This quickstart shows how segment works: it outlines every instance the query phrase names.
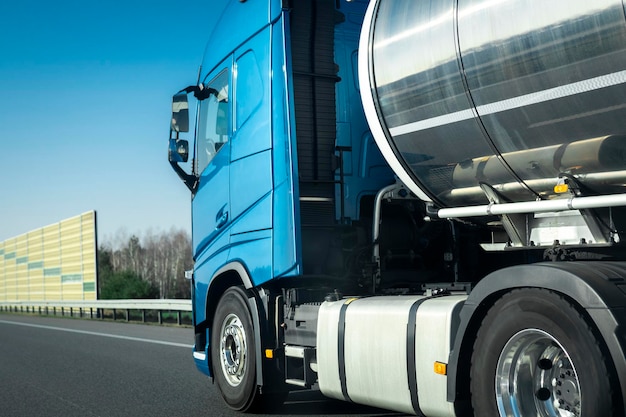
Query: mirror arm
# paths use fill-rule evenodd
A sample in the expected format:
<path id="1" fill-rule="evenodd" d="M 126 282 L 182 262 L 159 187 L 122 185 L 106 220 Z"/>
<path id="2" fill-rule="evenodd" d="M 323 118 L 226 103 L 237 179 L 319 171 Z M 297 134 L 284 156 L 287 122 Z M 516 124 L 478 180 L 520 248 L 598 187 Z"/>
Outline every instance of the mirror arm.
<path id="1" fill-rule="evenodd" d="M 170 161 L 171 166 L 191 192 L 194 193 L 196 190 L 198 182 L 198 178 L 194 175 L 186 173 L 178 164 L 177 162 Z"/>
<path id="2" fill-rule="evenodd" d="M 195 98 L 201 101 L 207 98 L 212 95 L 217 97 L 220 93 L 218 91 L 210 87 L 206 87 L 202 84 L 198 84 L 200 85 L 195 85 L 189 86 L 183 89 L 178 93 L 183 92 L 188 93 L 193 93 Z"/>

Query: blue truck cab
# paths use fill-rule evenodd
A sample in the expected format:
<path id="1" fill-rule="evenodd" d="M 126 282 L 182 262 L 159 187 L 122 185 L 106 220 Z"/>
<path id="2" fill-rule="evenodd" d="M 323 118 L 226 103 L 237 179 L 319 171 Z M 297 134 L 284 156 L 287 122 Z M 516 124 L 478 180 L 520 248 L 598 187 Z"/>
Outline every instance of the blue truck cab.
<path id="1" fill-rule="evenodd" d="M 383 159 L 369 132 L 359 97 L 356 65 L 359 33 L 368 1 L 301 1 L 222 0 L 212 2 L 211 32 L 196 86 L 182 90 L 174 98 L 174 114 L 170 144 L 170 162 L 192 192 L 193 251 L 195 264 L 193 276 L 194 323 L 196 334 L 194 357 L 198 369 L 213 376 L 218 365 L 211 360 L 211 334 L 219 330 L 214 328 L 216 310 L 220 299 L 229 288 L 238 288 L 237 295 L 246 301 L 258 326 L 254 326 L 259 360 L 266 361 L 264 349 L 277 349 L 276 327 L 271 316 L 276 308 L 274 290 L 285 286 L 275 281 L 320 277 L 329 280 L 340 280 L 347 274 L 345 256 L 363 256 L 357 253 L 347 254 L 345 240 L 358 240 L 356 225 L 362 220 L 363 205 L 372 206 L 374 196 L 379 189 L 394 182 L 393 173 Z M 178 135 L 185 130 L 188 114 L 187 94 L 191 105 L 198 104 L 193 148 Z M 188 174 L 178 165 L 186 156 L 192 154 L 193 168 Z M 261 386 L 263 370 L 259 368 L 256 377 Z"/>

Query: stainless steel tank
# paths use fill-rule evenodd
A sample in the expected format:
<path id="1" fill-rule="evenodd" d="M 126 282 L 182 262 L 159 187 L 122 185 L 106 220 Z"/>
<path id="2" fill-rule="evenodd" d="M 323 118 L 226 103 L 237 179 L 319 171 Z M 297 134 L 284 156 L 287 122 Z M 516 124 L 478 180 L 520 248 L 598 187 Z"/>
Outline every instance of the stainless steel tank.
<path id="1" fill-rule="evenodd" d="M 502 201 L 526 201 L 555 198 L 554 186 L 560 174 L 576 176 L 590 194 L 626 192 L 626 9 L 622 0 L 372 0 L 364 23 L 359 54 L 359 75 L 364 106 L 374 137 L 394 171 L 416 193 L 445 207 L 480 204 L 488 201 L 481 186 L 487 185 L 498 192 Z"/>

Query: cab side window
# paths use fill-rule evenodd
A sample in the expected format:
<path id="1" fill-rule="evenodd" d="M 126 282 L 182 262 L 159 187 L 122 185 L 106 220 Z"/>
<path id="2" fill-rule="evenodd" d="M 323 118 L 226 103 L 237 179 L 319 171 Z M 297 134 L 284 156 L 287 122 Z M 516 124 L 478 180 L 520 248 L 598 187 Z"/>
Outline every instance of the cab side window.
<path id="1" fill-rule="evenodd" d="M 211 89 L 212 92 L 209 97 L 200 102 L 198 128 L 196 142 L 197 172 L 199 175 L 205 169 L 216 154 L 229 139 L 230 129 L 229 81 L 229 74 L 228 70 L 224 70 L 211 81 L 207 84 L 207 88 Z"/>

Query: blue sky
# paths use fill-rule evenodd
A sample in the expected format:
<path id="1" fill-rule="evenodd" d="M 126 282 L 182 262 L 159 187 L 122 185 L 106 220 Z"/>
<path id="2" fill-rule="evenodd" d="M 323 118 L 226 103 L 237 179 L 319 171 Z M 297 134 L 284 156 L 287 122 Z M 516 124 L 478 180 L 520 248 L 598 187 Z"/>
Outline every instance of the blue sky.
<path id="1" fill-rule="evenodd" d="M 91 210 L 97 210 L 100 242 L 111 238 L 120 231 L 140 234 L 146 231 L 168 230 L 172 227 L 190 229 L 190 194 L 167 163 L 167 145 L 172 95 L 181 88 L 195 83 L 209 29 L 202 23 L 207 4 L 196 0 L 179 2 L 127 0 L 123 1 L 20 0 L 0 2 L 0 235 L 0 241 Z"/>

